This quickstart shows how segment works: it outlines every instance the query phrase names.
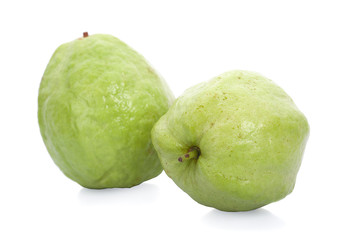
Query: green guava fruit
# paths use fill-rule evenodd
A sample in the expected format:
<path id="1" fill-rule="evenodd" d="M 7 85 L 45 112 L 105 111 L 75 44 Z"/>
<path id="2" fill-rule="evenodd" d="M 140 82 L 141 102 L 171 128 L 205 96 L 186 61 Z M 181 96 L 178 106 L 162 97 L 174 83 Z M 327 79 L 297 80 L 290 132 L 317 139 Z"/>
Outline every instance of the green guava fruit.
<path id="1" fill-rule="evenodd" d="M 152 138 L 154 146 L 157 151 L 166 174 L 184 191 L 199 203 L 225 211 L 245 211 L 255 209 L 283 198 L 293 190 L 303 154 L 309 133 L 309 126 L 305 117 L 298 109 L 290 97 L 279 87 L 270 80 L 256 73 L 247 71 L 232 71 L 223 74 L 211 80 L 192 87 L 176 100 L 169 110 L 154 126 L 152 132 Z"/>
<path id="2" fill-rule="evenodd" d="M 38 117 L 41 134 L 47 149 L 55 163 L 66 176 L 87 188 L 99 188 L 132 187 L 157 176 L 162 172 L 162 168 L 151 141 L 151 130 L 156 121 L 167 111 L 174 99 L 172 94 L 165 82 L 146 61 L 143 57 L 123 42 L 113 36 L 101 34 L 91 35 L 84 33 L 84 37 L 61 45 L 54 53 L 45 71 L 40 85 L 38 101 Z"/>

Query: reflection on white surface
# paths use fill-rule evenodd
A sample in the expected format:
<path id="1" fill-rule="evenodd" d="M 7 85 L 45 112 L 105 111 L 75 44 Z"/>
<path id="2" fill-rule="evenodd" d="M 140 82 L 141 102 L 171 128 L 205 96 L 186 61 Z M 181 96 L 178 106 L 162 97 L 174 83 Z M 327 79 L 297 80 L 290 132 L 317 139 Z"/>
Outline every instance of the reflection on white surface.
<path id="1" fill-rule="evenodd" d="M 137 205 L 146 204 L 155 201 L 159 194 L 159 188 L 155 185 L 147 183 L 142 183 L 142 184 L 135 186 L 131 188 L 122 188 L 100 189 L 92 189 L 82 188 L 78 195 L 78 199 L 80 203 L 88 205 L 122 204 L 129 205 Z"/>
<path id="2" fill-rule="evenodd" d="M 266 209 L 261 208 L 255 210 L 244 212 L 227 212 L 221 211 L 214 209 L 207 214 L 202 219 L 204 223 L 216 228 L 221 228 L 227 230 L 266 230 L 277 229 L 282 228 L 285 224 L 283 220 L 276 216 Z"/>

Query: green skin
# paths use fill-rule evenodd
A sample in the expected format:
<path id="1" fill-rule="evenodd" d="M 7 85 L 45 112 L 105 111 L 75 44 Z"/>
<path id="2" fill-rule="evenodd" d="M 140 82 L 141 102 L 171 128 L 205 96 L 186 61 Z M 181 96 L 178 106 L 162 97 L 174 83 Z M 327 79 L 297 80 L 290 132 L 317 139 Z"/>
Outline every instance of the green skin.
<path id="1" fill-rule="evenodd" d="M 152 131 L 152 138 L 154 146 L 157 151 L 166 174 L 184 191 L 199 203 L 225 211 L 245 211 L 255 209 L 283 198 L 293 190 L 308 136 L 309 132 L 309 126 L 305 116 L 301 113 L 287 94 L 270 80 L 254 72 L 242 71 L 232 71 L 223 74 L 209 81 L 192 87 L 176 100 L 169 110 L 155 125 Z"/>
<path id="2" fill-rule="evenodd" d="M 109 35 L 98 34 L 84 37 L 62 45 L 55 51 L 46 69 L 41 82 L 38 101 L 38 118 L 42 137 L 49 153 L 54 161 L 66 176 L 87 188 L 99 188 L 132 187 L 157 176 L 162 172 L 161 164 L 152 145 L 150 133 L 154 124 L 168 109 L 174 100 L 173 95 L 164 81 L 145 60 L 142 56 L 118 39 Z"/>

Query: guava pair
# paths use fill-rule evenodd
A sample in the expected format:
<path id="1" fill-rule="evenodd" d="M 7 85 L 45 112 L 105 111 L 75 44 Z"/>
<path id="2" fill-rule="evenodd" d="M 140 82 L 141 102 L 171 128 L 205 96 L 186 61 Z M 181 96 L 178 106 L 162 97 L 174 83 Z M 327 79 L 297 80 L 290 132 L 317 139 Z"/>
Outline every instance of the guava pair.
<path id="1" fill-rule="evenodd" d="M 226 211 L 241 211 L 254 209 L 283 198 L 293 190 L 296 178 L 309 133 L 309 126 L 305 117 L 297 108 L 289 96 L 270 80 L 256 73 L 247 71 L 233 71 L 225 73 L 213 79 L 190 88 L 175 100 L 167 84 L 142 56 L 114 36 L 98 34 L 89 36 L 84 33 L 84 37 L 62 45 L 55 51 L 44 73 L 39 90 L 38 109 L 39 126 L 45 145 L 53 160 L 66 176 L 88 188 L 132 187 L 157 176 L 164 170 L 169 177 L 184 191 L 199 203 Z"/>

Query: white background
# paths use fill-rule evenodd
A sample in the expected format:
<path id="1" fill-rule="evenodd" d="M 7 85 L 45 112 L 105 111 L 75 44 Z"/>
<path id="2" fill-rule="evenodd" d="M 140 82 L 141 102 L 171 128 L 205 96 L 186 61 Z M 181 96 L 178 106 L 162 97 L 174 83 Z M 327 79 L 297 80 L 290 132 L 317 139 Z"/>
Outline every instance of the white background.
<path id="1" fill-rule="evenodd" d="M 226 239 L 317 239 L 321 237 L 335 239 L 348 239 L 349 141 L 349 83 L 349 8 L 344 1 L 248 1 L 101 1 L 32 1 L 1 1 L 0 6 L 0 143 L 1 148 L 0 183 L 0 239 Z M 273 80 L 289 94 L 308 118 L 312 130 L 294 192 L 283 200 L 254 211 L 239 213 L 227 213 L 199 205 L 177 187 L 165 174 L 131 189 L 87 190 L 65 177 L 54 164 L 47 152 L 40 136 L 37 120 L 37 97 L 40 80 L 51 55 L 60 44 L 81 37 L 84 31 L 110 34 L 120 38 L 147 58 L 166 80 L 177 97 L 191 85 L 207 80 L 228 70 L 241 69 L 256 71 Z"/>

